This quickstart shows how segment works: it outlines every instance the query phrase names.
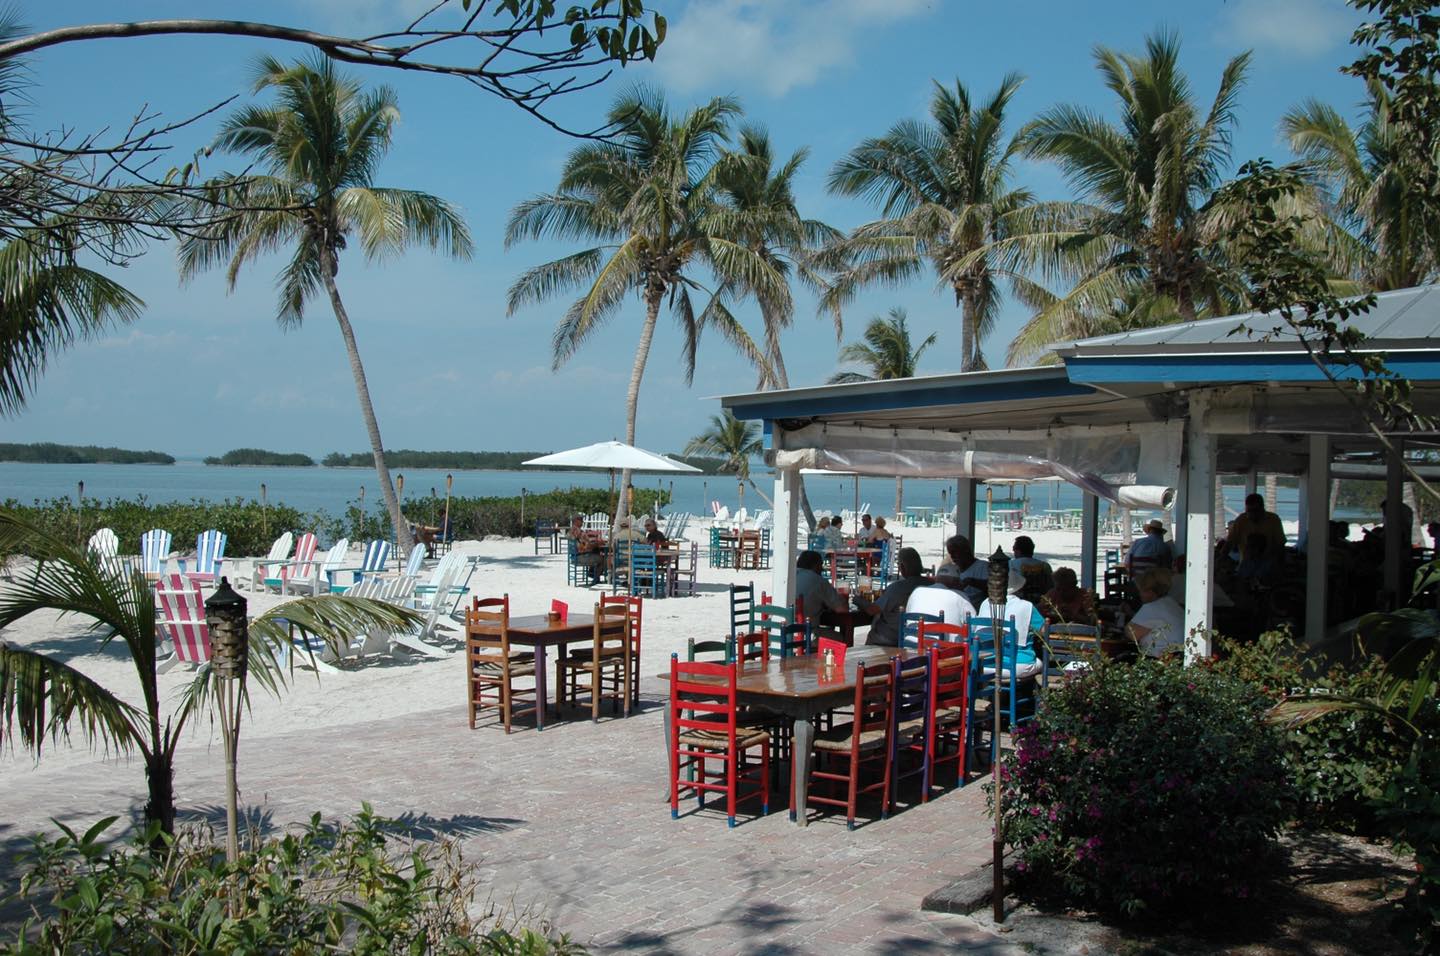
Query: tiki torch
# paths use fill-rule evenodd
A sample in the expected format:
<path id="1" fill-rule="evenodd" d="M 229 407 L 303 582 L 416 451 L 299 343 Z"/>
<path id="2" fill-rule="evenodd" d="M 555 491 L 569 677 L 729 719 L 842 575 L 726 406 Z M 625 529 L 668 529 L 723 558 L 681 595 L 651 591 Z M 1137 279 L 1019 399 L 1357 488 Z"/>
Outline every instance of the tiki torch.
<path id="1" fill-rule="evenodd" d="M 248 634 L 247 601 L 229 586 L 228 578 L 222 577 L 219 587 L 205 603 L 206 621 L 212 647 L 212 667 L 217 681 L 219 707 L 226 771 L 227 860 L 233 864 L 238 858 L 236 770 L 239 724 L 244 699 L 248 657 Z"/>

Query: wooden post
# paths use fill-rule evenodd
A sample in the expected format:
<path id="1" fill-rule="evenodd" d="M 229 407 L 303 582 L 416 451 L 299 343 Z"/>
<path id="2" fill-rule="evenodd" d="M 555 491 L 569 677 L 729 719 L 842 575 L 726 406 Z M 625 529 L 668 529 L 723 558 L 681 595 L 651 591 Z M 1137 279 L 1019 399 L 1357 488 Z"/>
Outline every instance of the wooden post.
<path id="1" fill-rule="evenodd" d="M 262 536 L 268 539 L 268 515 L 267 492 L 266 484 L 262 482 L 260 485 L 260 497 L 262 508 Z"/>

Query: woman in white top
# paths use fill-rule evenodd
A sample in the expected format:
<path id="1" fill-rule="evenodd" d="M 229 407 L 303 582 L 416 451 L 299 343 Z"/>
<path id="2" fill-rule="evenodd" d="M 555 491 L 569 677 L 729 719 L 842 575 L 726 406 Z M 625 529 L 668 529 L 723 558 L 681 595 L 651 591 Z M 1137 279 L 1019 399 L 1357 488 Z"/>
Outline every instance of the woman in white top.
<path id="1" fill-rule="evenodd" d="M 1143 604 L 1129 624 L 1130 632 L 1144 654 L 1157 658 L 1173 652 L 1183 651 L 1185 640 L 1184 611 L 1180 604 L 1169 596 L 1172 578 L 1171 572 L 1163 568 L 1150 568 L 1140 574 L 1135 581 Z"/>

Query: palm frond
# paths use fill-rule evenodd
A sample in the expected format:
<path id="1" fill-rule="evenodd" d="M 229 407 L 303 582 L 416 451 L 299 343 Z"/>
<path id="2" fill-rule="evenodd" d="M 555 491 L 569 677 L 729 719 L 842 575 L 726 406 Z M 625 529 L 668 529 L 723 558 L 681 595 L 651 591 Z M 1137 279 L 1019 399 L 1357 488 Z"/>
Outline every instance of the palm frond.
<path id="1" fill-rule="evenodd" d="M 139 729 L 145 723 L 144 713 L 111 693 L 93 679 L 59 661 L 5 641 L 0 641 L 0 747 L 13 744 L 17 735 L 22 746 L 38 756 L 47 737 L 54 743 L 68 742 L 76 729 L 86 740 L 125 752 L 144 747 L 144 736 Z"/>

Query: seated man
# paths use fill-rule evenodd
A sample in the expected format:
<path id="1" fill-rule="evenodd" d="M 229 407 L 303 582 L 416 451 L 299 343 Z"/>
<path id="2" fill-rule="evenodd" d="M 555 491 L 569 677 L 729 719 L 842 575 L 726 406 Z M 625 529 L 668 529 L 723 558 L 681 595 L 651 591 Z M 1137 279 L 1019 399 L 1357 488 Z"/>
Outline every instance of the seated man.
<path id="1" fill-rule="evenodd" d="M 861 524 L 856 536 L 857 545 L 872 542 L 876 529 L 872 521 L 872 516 L 868 513 L 861 515 Z"/>
<path id="2" fill-rule="evenodd" d="M 646 543 L 659 547 L 663 547 L 668 543 L 663 533 L 659 531 L 656 522 L 653 518 L 647 518 L 644 523 L 645 531 L 645 539 Z"/>
<path id="3" fill-rule="evenodd" d="M 828 519 L 820 518 L 820 533 L 825 537 L 827 550 L 832 551 L 844 549 L 844 537 L 842 527 L 842 519 L 837 515 Z"/>
<path id="4" fill-rule="evenodd" d="M 810 549 L 801 552 L 796 561 L 796 595 L 797 605 L 809 619 L 823 623 L 827 612 L 846 612 L 846 603 L 830 582 L 822 576 L 822 556 L 817 552 Z"/>
<path id="5" fill-rule="evenodd" d="M 1279 565 L 1276 557 L 1268 552 L 1268 540 L 1264 535 L 1257 532 L 1249 535 L 1244 545 L 1244 556 L 1236 569 L 1236 577 L 1247 583 L 1261 586 L 1274 584 L 1279 575 Z"/>
<path id="6" fill-rule="evenodd" d="M 914 591 L 928 582 L 921 575 L 921 563 L 919 554 L 914 548 L 906 547 L 900 549 L 897 556 L 898 578 L 881 592 L 875 601 L 868 601 L 858 594 L 854 595 L 853 602 L 856 609 L 870 615 L 872 622 L 866 643 L 870 645 L 898 646 L 900 634 L 900 617 Z"/>
<path id="7" fill-rule="evenodd" d="M 1172 582 L 1172 575 L 1168 568 L 1148 568 L 1139 575 L 1136 582 L 1143 604 L 1129 624 L 1129 632 L 1136 641 L 1142 653 L 1152 657 L 1161 657 L 1171 653 L 1183 651 L 1185 642 L 1184 610 L 1169 594 Z"/>
<path id="8" fill-rule="evenodd" d="M 572 519 L 567 535 L 576 542 L 576 563 L 586 569 L 590 585 L 598 583 L 607 563 L 602 540 L 598 534 L 584 530 L 583 519 L 580 515 L 576 515 Z"/>
<path id="9" fill-rule="evenodd" d="M 614 552 L 617 564 L 628 564 L 630 544 L 645 544 L 645 536 L 632 527 L 630 517 L 621 517 L 613 538 Z"/>
<path id="10" fill-rule="evenodd" d="M 1096 596 L 1091 590 L 1079 588 L 1076 573 L 1072 568 L 1062 567 L 1054 572 L 1052 589 L 1040 600 L 1040 608 L 1047 620 L 1056 623 L 1068 623 L 1094 626 L 1097 622 Z"/>
<path id="11" fill-rule="evenodd" d="M 1010 566 L 1012 570 L 1018 569 L 1025 574 L 1027 581 L 1026 592 L 1033 592 L 1037 598 L 1049 591 L 1053 585 L 1053 574 L 1051 566 L 1046 562 L 1034 556 L 1035 546 L 1033 539 L 1026 535 L 1020 535 L 1013 541 L 1013 555 Z"/>
<path id="12" fill-rule="evenodd" d="M 1147 567 L 1160 567 L 1169 568 L 1173 561 L 1172 548 L 1165 541 L 1165 525 L 1158 519 L 1152 519 L 1144 525 L 1145 536 L 1134 542 L 1125 555 L 1124 564 L 1127 570 L 1136 573 Z"/>
<path id="13" fill-rule="evenodd" d="M 948 559 L 936 572 L 937 577 L 950 577 L 958 580 L 967 598 L 974 606 L 985 598 L 988 576 L 988 562 L 975 556 L 970 540 L 962 534 L 949 537 L 945 543 Z"/>

